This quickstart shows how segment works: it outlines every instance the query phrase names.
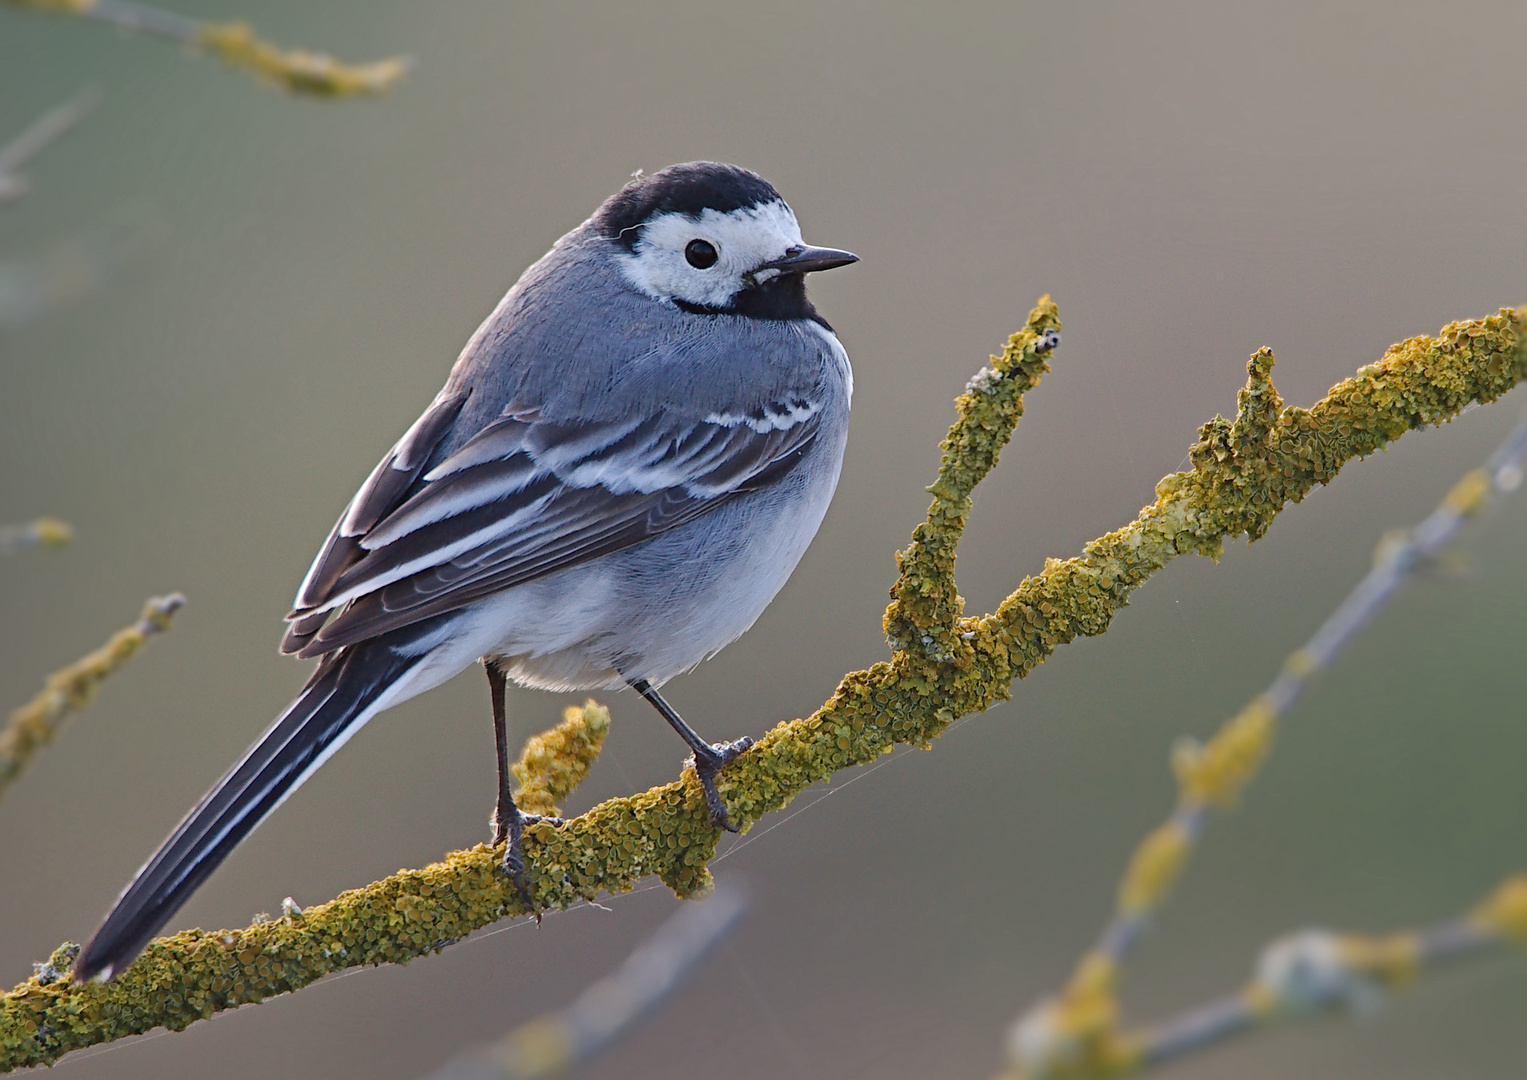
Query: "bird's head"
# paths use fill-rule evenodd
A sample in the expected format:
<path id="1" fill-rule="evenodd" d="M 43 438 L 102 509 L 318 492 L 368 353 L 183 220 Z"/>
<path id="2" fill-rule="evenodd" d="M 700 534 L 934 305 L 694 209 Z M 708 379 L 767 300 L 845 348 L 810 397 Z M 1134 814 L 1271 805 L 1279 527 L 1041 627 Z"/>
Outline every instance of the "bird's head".
<path id="1" fill-rule="evenodd" d="M 766 318 L 791 318 L 811 314 L 804 295 L 803 274 L 853 263 L 858 257 L 845 251 L 805 245 L 793 211 L 766 179 L 738 166 L 708 162 L 675 165 L 635 180 L 601 206 L 591 222 L 600 235 L 613 243 L 621 275 L 634 288 L 651 297 L 703 314 L 733 313 Z"/>

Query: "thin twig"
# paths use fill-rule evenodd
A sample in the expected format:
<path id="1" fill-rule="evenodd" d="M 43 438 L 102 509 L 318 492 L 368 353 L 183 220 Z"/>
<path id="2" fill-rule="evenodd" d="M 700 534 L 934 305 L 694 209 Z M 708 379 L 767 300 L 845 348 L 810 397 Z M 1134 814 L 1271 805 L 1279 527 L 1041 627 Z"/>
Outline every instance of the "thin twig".
<path id="1" fill-rule="evenodd" d="M 76 125 L 96 105 L 97 97 L 95 93 L 87 90 L 77 95 L 75 99 L 55 107 L 38 119 L 17 137 L 0 148 L 0 203 L 18 200 L 30 191 L 30 182 L 18 172 L 26 163 Z"/>
<path id="2" fill-rule="evenodd" d="M 49 676 L 43 689 L 29 702 L 13 711 L 6 726 L 0 730 L 0 796 L 17 779 L 40 749 L 51 742 L 68 720 L 91 701 L 103 681 L 139 652 L 149 638 L 168 629 L 174 614 L 186 602 L 183 595 L 175 593 L 168 596 L 149 599 L 138 622 L 115 634 L 103 647 Z"/>
<path id="3" fill-rule="evenodd" d="M 711 897 L 699 903 L 685 903 L 612 974 L 594 983 L 567 1007 L 529 1021 L 492 1046 L 463 1056 L 432 1075 L 431 1080 L 528 1080 L 559 1075 L 592 1060 L 653 1011 L 681 985 L 715 945 L 725 938 L 743 914 L 747 903 L 737 890 L 719 886 Z"/>
<path id="4" fill-rule="evenodd" d="M 1403 932 L 1380 938 L 1339 934 L 1317 929 L 1303 930 L 1273 941 L 1262 950 L 1252 978 L 1240 991 L 1185 1011 L 1174 1020 L 1128 1037 L 1137 1046 L 1140 1068 L 1155 1067 L 1195 1053 L 1228 1038 L 1274 1022 L 1336 1012 L 1371 1012 L 1387 993 L 1414 986 L 1421 975 L 1441 967 L 1498 951 L 1502 947 L 1527 943 L 1527 875 L 1516 875 L 1502 883 L 1486 900 L 1466 915 L 1419 931 Z"/>

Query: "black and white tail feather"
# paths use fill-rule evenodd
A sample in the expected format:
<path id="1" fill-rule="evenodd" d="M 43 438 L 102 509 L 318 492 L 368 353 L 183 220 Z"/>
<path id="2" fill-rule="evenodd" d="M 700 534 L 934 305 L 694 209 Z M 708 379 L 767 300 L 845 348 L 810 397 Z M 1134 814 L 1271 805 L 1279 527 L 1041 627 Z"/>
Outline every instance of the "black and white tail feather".
<path id="1" fill-rule="evenodd" d="M 328 655 L 299 695 L 188 814 L 132 880 L 100 928 L 82 950 L 75 964 L 76 977 L 108 979 L 134 957 L 247 835 L 376 712 L 385 706 L 388 694 L 423 658 L 403 655 L 392 645 L 379 641 Z"/>

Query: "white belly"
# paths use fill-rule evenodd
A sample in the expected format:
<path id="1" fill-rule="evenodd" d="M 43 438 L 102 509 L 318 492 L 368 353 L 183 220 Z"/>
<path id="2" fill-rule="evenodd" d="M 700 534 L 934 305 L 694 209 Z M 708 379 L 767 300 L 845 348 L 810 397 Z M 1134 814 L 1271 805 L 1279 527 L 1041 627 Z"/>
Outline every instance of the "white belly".
<path id="1" fill-rule="evenodd" d="M 656 686 L 696 666 L 747 631 L 784 585 L 817 532 L 837 482 L 837 460 L 829 468 L 803 469 L 769 490 L 736 498 L 698 519 L 631 548 L 535 580 L 473 604 L 455 630 L 461 651 L 502 658 L 506 675 L 523 685 L 552 690 L 619 689 L 630 679 L 644 679 Z"/>

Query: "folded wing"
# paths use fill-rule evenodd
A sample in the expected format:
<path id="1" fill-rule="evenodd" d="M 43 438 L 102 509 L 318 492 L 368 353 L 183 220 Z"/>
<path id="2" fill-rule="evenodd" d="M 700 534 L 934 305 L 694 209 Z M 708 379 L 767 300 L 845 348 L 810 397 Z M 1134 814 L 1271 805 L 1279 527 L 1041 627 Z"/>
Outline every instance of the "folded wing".
<path id="1" fill-rule="evenodd" d="M 684 417 L 665 412 L 595 423 L 546 422 L 532 412 L 510 413 L 490 424 L 425 473 L 422 465 L 449 431 L 465 400 L 442 396 L 375 470 L 336 526 L 300 590 L 282 651 L 313 657 L 463 606 L 481 597 L 646 540 L 708 512 L 730 498 L 777 483 L 793 469 L 817 434 L 821 405 L 801 394 L 762 404 L 742 413 Z"/>

